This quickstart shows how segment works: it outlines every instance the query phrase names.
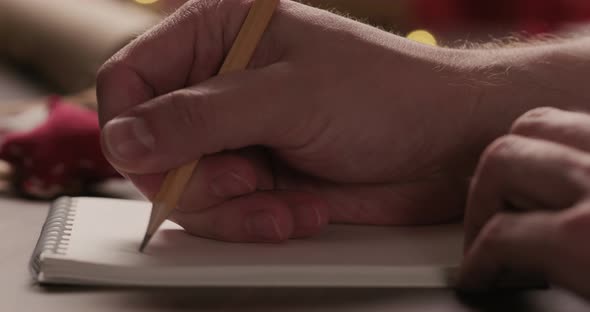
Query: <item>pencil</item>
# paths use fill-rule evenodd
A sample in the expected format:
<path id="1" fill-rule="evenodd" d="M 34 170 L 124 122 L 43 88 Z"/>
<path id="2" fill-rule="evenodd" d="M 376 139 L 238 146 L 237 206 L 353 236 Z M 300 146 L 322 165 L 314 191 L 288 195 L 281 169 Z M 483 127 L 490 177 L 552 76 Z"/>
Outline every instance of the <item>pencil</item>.
<path id="1" fill-rule="evenodd" d="M 219 75 L 235 71 L 245 70 L 249 63 L 269 23 L 280 0 L 256 0 L 251 7 L 247 16 L 233 45 L 228 54 L 219 72 Z M 169 171 L 160 189 L 152 203 L 152 208 L 149 221 L 145 235 L 140 247 L 140 253 L 144 250 L 155 233 L 162 224 L 176 207 L 190 178 L 197 167 L 198 159 L 179 168 Z"/>

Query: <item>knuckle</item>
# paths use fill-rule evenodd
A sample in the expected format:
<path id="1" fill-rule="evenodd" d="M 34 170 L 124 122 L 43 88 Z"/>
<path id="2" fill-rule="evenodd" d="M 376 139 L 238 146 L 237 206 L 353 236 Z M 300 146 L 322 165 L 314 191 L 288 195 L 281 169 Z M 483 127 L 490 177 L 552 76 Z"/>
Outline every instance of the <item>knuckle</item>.
<path id="1" fill-rule="evenodd" d="M 496 248 L 501 242 L 501 238 L 505 230 L 506 217 L 502 214 L 498 214 L 493 217 L 483 228 L 479 235 L 479 247 L 483 250 L 492 250 Z"/>
<path id="2" fill-rule="evenodd" d="M 520 141 L 518 137 L 512 135 L 508 135 L 499 138 L 494 141 L 486 148 L 482 154 L 480 161 L 481 170 L 490 169 L 496 168 L 498 166 L 502 166 L 513 152 L 516 147 Z"/>
<path id="3" fill-rule="evenodd" d="M 194 15 L 200 16 L 205 11 L 211 8 L 217 8 L 223 0 L 193 0 L 185 3 L 185 4 L 179 12 L 184 16 L 188 17 L 189 16 L 196 16 Z"/>
<path id="4" fill-rule="evenodd" d="M 578 156 L 566 158 L 567 163 L 563 166 L 569 183 L 576 188 L 577 194 L 581 197 L 577 197 L 577 199 L 581 199 L 585 194 L 590 194 L 590 156 L 587 154 L 579 154 Z"/>
<path id="5" fill-rule="evenodd" d="M 581 159 L 577 159 L 576 163 L 577 165 L 575 169 L 574 176 L 582 178 L 575 182 L 578 182 L 586 189 L 590 189 L 590 157 L 585 157 Z M 588 155 L 583 155 L 586 156 Z"/>
<path id="6" fill-rule="evenodd" d="M 235 8 L 243 8 L 248 6 L 252 1 L 250 0 L 211 0 L 218 5 L 216 6 L 218 10 L 226 11 L 230 11 Z"/>
<path id="7" fill-rule="evenodd" d="M 109 60 L 101 66 L 98 70 L 96 77 L 96 83 L 98 91 L 102 90 L 112 78 L 117 76 L 117 73 L 120 69 L 120 65 L 118 61 Z M 100 92 L 96 93 L 100 96 Z"/>
<path id="8" fill-rule="evenodd" d="M 114 108 L 112 103 L 108 103 L 107 101 L 117 84 L 117 82 L 122 75 L 123 67 L 119 61 L 109 60 L 99 68 L 96 77 L 96 93 L 98 106 L 97 107 L 100 126 L 104 126 L 108 120 L 114 117 L 112 112 Z"/>
<path id="9" fill-rule="evenodd" d="M 97 81 L 97 85 L 102 85 L 108 77 L 110 77 L 114 70 L 115 65 L 111 62 L 107 62 L 100 67 L 97 73 L 97 78 L 96 76 Z"/>
<path id="10" fill-rule="evenodd" d="M 536 133 L 544 129 L 552 115 L 553 115 L 558 111 L 556 108 L 548 107 L 539 107 L 541 108 L 536 108 L 527 112 L 517 119 L 513 124 L 511 129 L 511 133 L 519 134 L 523 134 L 523 135 Z"/>
<path id="11" fill-rule="evenodd" d="M 96 77 L 97 81 L 97 85 L 99 86 L 111 79 L 111 78 L 119 75 L 121 71 L 125 71 L 129 69 L 126 65 L 127 53 L 127 46 L 121 50 L 111 57 L 99 67 Z"/>

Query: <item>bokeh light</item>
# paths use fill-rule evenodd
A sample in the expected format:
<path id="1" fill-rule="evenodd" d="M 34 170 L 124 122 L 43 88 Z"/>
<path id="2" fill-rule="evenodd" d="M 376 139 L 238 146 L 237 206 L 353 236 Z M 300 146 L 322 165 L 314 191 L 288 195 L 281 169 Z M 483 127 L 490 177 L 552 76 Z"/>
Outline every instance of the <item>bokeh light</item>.
<path id="1" fill-rule="evenodd" d="M 417 30 L 410 32 L 406 37 L 411 40 L 425 44 L 435 46 L 437 45 L 437 41 L 433 34 L 425 30 Z"/>
<path id="2" fill-rule="evenodd" d="M 160 0 L 134 0 L 135 2 L 139 4 L 146 5 L 152 4 L 157 2 Z"/>

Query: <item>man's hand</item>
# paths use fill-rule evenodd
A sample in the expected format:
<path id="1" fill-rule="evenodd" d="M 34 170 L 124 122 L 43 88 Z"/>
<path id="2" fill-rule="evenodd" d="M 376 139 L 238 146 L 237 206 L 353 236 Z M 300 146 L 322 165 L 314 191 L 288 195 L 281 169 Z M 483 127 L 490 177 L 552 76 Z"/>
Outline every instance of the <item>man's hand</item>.
<path id="1" fill-rule="evenodd" d="M 98 76 L 98 93 L 105 154 L 114 166 L 132 180 L 149 198 L 156 193 L 167 171 L 195 159 L 202 159 L 172 219 L 193 234 L 231 241 L 250 242 L 276 242 L 315 234 L 328 222 L 364 224 L 422 224 L 446 221 L 461 217 L 469 178 L 480 152 L 491 140 L 507 130 L 514 119 L 530 108 L 556 98 L 567 100 L 557 85 L 547 89 L 522 84 L 537 64 L 551 63 L 538 50 L 480 51 L 444 49 L 418 44 L 366 25 L 323 11 L 288 1 L 282 1 L 247 71 L 214 77 L 230 47 L 252 2 L 246 0 L 203 0 L 189 2 L 160 24 L 130 44 L 105 64 Z M 534 71 L 539 81 L 555 75 Z"/>
<path id="2" fill-rule="evenodd" d="M 589 272 L 590 250 L 587 245 L 587 240 L 590 236 L 590 115 L 549 108 L 540 108 L 527 113 L 515 122 L 510 135 L 498 139 L 484 153 L 471 186 L 466 217 L 467 251 L 463 266 L 462 277 L 463 285 L 468 288 L 478 288 L 489 286 L 504 270 L 536 274 L 562 286 L 570 288 L 586 296 L 590 296 Z"/>

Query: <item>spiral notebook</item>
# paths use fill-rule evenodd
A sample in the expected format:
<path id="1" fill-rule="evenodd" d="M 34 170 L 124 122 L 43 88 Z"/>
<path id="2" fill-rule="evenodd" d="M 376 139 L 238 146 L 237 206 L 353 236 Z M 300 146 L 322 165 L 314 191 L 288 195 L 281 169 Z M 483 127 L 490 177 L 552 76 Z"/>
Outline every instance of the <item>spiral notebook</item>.
<path id="1" fill-rule="evenodd" d="M 303 240 L 292 240 L 282 244 L 242 244 L 221 242 L 192 236 L 184 232 L 178 225 L 167 221 L 155 236 L 143 255 L 138 251 L 149 217 L 151 206 L 149 202 L 98 198 L 69 198 L 63 197 L 54 202 L 50 210 L 31 260 L 30 267 L 35 280 L 44 284 L 58 284 L 132 286 L 271 287 L 452 287 L 452 280 L 462 255 L 462 233 L 460 225 L 413 227 L 385 227 L 332 225 L 317 237 Z"/>

